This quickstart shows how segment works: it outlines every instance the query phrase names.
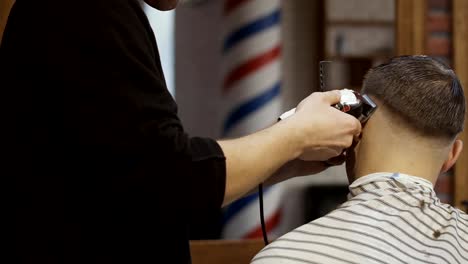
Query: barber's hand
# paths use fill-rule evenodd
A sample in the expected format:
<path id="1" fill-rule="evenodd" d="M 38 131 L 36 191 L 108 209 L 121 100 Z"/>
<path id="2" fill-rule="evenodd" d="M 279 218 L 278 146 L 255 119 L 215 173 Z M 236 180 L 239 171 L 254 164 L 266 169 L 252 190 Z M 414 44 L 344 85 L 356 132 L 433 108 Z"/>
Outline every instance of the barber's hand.
<path id="1" fill-rule="evenodd" d="M 302 151 L 300 157 L 301 160 L 314 161 L 325 161 L 342 154 L 343 150 L 351 146 L 353 139 L 358 137 L 361 132 L 361 123 L 354 117 L 338 110 L 332 106 L 340 101 L 341 94 L 337 91 L 330 91 L 328 92 L 317 92 L 312 94 L 306 98 L 297 106 L 295 114 L 286 119 L 291 125 L 302 144 Z"/>

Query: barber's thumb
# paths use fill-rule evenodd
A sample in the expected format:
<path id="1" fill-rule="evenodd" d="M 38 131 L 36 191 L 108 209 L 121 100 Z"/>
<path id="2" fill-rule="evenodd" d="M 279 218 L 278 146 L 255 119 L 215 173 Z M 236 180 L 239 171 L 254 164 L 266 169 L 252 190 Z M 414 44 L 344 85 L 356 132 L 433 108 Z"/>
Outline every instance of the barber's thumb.
<path id="1" fill-rule="evenodd" d="M 324 92 L 322 94 L 323 98 L 329 105 L 333 105 L 339 103 L 341 99 L 341 93 L 337 90 L 332 90 L 334 91 L 330 91 Z"/>

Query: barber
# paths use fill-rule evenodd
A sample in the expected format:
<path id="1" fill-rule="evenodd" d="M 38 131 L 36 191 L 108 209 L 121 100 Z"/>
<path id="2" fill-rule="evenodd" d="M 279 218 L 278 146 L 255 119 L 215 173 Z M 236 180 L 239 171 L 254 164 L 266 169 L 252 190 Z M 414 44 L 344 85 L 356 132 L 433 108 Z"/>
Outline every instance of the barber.
<path id="1" fill-rule="evenodd" d="M 259 183 L 280 181 L 295 176 L 319 172 L 326 168 L 323 162 L 340 155 L 362 128 L 356 119 L 331 107 L 341 99 L 338 92 L 314 93 L 301 102 L 293 116 L 259 132 L 237 139 L 215 141 L 207 138 L 191 138 L 186 134 L 178 117 L 176 104 L 166 88 L 154 34 L 138 0 L 87 0 L 73 1 L 45 0 L 39 1 L 17 0 L 11 12 L 0 50 L 3 116 L 8 164 L 3 175 L 14 180 L 10 189 L 14 212 L 8 215 L 14 222 L 14 250 L 9 251 L 17 263 L 160 263 L 188 263 L 190 259 L 189 244 L 190 224 L 198 217 L 215 211 L 253 190 Z M 174 9 L 178 0 L 147 0 L 148 4 L 160 10 Z"/>

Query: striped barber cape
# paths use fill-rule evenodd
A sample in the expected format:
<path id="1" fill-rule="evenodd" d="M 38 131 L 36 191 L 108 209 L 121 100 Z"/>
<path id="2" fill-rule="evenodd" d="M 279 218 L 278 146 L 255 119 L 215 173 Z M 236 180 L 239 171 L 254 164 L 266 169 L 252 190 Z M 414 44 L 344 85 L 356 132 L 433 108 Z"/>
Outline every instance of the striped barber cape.
<path id="1" fill-rule="evenodd" d="M 358 264 L 367 263 L 433 263 L 468 264 L 468 215 L 462 211 L 440 202 L 435 193 L 432 184 L 427 180 L 417 177 L 396 173 L 374 173 L 358 179 L 351 185 L 347 201 L 338 208 L 325 216 L 302 226 L 277 239 L 256 255 L 251 262 L 255 264 L 286 263 L 324 263 L 331 264 L 354 263 Z"/>

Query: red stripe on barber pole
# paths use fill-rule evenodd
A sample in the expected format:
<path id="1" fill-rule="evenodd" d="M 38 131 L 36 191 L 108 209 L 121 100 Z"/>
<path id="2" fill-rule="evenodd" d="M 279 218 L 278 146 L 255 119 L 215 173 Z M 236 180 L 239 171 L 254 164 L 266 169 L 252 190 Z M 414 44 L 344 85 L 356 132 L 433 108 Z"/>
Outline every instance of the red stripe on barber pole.
<path id="1" fill-rule="evenodd" d="M 277 210 L 275 213 L 266 220 L 265 225 L 266 232 L 269 233 L 275 229 L 276 228 L 277 228 L 280 223 L 282 214 L 281 210 Z M 244 237 L 247 239 L 249 239 L 262 237 L 262 231 L 261 226 L 253 230 Z"/>
<path id="2" fill-rule="evenodd" d="M 262 67 L 266 65 L 275 61 L 280 56 L 281 52 L 281 46 L 277 46 L 272 49 L 254 58 L 239 66 L 230 72 L 224 82 L 223 88 L 223 92 L 227 92 L 229 89 L 235 82 L 240 80 L 250 74 L 258 70 Z"/>

